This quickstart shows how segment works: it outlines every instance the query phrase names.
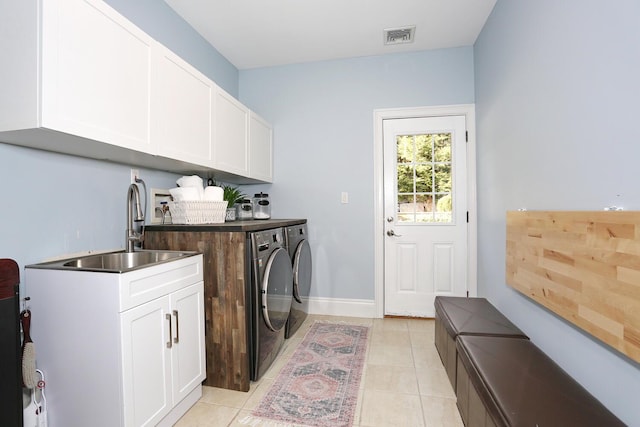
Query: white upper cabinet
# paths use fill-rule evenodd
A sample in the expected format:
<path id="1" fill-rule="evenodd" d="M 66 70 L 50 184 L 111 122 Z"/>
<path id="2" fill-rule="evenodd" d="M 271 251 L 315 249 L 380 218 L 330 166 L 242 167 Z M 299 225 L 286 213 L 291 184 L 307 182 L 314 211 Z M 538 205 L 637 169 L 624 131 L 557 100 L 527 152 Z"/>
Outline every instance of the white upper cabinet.
<path id="1" fill-rule="evenodd" d="M 218 88 L 215 96 L 214 119 L 213 167 L 222 171 L 249 177 L 249 142 L 248 138 L 250 110 L 222 89 Z"/>
<path id="2" fill-rule="evenodd" d="M 190 65 L 167 49 L 158 44 L 154 53 L 154 73 L 152 89 L 152 140 L 156 142 L 158 155 L 196 164 L 211 167 L 211 148 L 215 84 Z"/>
<path id="3" fill-rule="evenodd" d="M 252 111 L 250 116 L 249 145 L 249 163 L 250 177 L 263 181 L 272 182 L 273 177 L 272 170 L 273 159 L 272 156 L 272 128 L 267 122 Z"/>
<path id="4" fill-rule="evenodd" d="M 79 0 L 43 1 L 43 63 L 42 126 L 145 152 L 152 152 L 149 130 L 149 121 L 151 50 L 153 39 L 102 3 Z"/>
<path id="5" fill-rule="evenodd" d="M 250 110 L 193 67 L 149 36 L 101 0 L 0 0 L 0 16 L 6 17 L 0 27 L 0 50 L 3 62 L 0 71 L 0 142 L 186 174 L 213 174 L 224 182 L 249 183 L 272 181 L 271 132 L 267 123 L 258 118 L 250 120 Z"/>
<path id="6" fill-rule="evenodd" d="M 9 53 L 4 62 L 1 78 L 3 87 L 11 88 L 9 94 L 0 101 L 0 112 L 5 118 L 1 124 L 3 131 L 27 128 L 47 129 L 144 152 L 152 152 L 149 125 L 151 50 L 153 39 L 116 13 L 103 2 L 77 0 L 49 1 L 3 1 L 0 5 L 0 14 L 13 19 L 5 19 L 3 25 L 8 25 L 10 37 L 1 37 L 0 50 Z M 14 104 L 22 92 L 29 97 L 16 110 Z"/>

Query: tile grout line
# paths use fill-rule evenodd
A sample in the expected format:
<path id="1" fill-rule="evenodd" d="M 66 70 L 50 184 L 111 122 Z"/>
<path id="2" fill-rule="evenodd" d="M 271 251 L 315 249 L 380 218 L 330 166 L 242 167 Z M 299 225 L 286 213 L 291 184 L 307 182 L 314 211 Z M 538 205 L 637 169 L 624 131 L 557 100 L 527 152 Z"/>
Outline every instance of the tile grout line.
<path id="1" fill-rule="evenodd" d="M 425 415 L 425 410 L 422 397 L 421 392 L 420 386 L 417 373 L 416 359 L 415 348 L 414 348 L 411 331 L 409 330 L 409 341 L 410 343 L 413 362 L 414 378 L 415 378 L 416 388 L 418 392 L 418 397 L 420 405 L 421 415 L 423 426 L 427 426 Z"/>

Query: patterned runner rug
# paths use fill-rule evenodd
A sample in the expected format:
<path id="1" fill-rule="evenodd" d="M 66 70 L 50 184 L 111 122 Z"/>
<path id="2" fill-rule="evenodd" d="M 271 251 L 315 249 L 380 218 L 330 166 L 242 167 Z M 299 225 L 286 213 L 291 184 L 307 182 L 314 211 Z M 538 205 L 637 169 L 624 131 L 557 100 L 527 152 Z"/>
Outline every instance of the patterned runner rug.
<path id="1" fill-rule="evenodd" d="M 353 425 L 360 381 L 365 360 L 368 331 L 368 326 L 315 322 L 260 403 L 248 423 L 252 425 L 273 425 L 331 427 L 344 427 Z M 271 420 L 276 422 L 260 423 L 256 424 L 257 420 Z"/>

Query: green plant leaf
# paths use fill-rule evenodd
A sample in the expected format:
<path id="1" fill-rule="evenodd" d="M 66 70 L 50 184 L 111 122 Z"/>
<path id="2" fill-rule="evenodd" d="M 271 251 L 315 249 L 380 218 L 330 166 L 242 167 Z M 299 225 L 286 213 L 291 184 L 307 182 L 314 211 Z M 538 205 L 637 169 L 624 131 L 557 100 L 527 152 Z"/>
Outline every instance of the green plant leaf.
<path id="1" fill-rule="evenodd" d="M 228 201 L 228 208 L 232 207 L 236 203 L 246 197 L 238 188 L 233 186 L 227 185 L 223 185 L 223 200 Z"/>

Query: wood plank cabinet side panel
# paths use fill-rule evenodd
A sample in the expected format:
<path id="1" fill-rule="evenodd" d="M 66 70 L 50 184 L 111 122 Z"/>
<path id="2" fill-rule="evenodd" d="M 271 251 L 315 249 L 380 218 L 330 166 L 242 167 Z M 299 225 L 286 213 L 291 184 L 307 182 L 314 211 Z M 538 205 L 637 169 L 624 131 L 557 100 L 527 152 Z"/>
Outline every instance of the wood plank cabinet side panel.
<path id="1" fill-rule="evenodd" d="M 215 270 L 220 310 L 214 314 L 214 324 L 223 325 L 224 329 L 220 331 L 221 343 L 224 349 L 224 357 L 227 362 L 226 374 L 230 376 L 226 381 L 232 381 L 234 389 L 241 389 L 243 383 L 249 383 L 246 379 L 249 373 L 235 362 L 240 358 L 248 358 L 249 353 L 247 344 L 248 330 L 246 298 L 245 262 L 246 246 L 245 233 L 231 232 L 212 233 L 215 237 L 218 263 Z"/>
<path id="2" fill-rule="evenodd" d="M 204 253 L 205 328 L 207 377 L 203 384 L 205 385 L 241 391 L 248 391 L 250 382 L 250 357 L 248 343 L 249 336 L 248 309 L 248 296 L 246 292 L 246 241 L 244 232 L 192 232 L 170 231 L 147 231 L 145 238 L 145 249 L 188 250 Z"/>

